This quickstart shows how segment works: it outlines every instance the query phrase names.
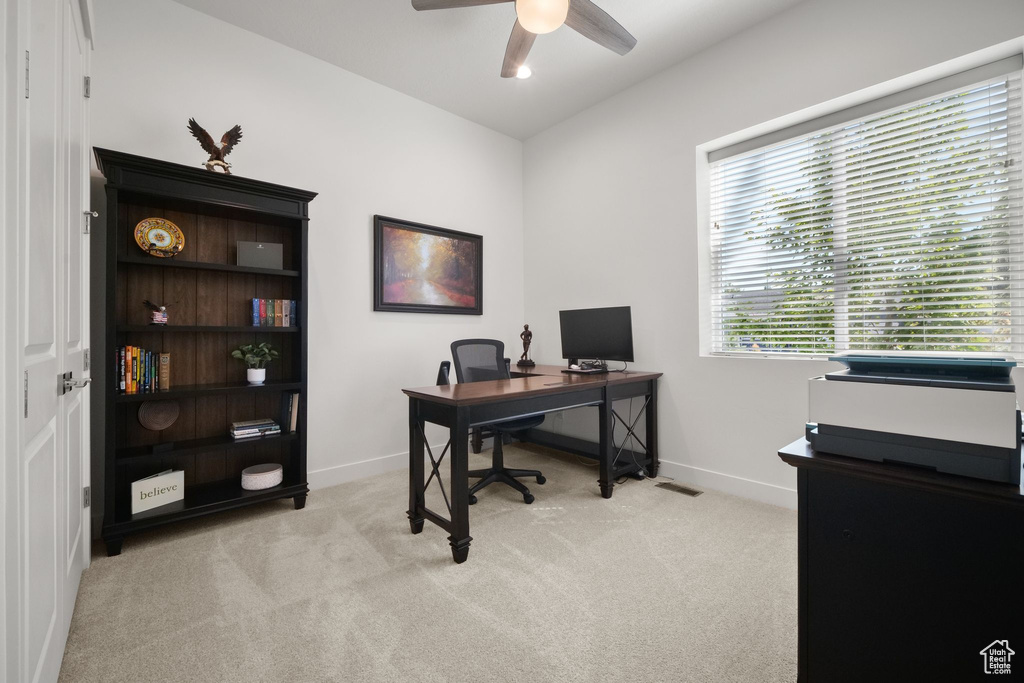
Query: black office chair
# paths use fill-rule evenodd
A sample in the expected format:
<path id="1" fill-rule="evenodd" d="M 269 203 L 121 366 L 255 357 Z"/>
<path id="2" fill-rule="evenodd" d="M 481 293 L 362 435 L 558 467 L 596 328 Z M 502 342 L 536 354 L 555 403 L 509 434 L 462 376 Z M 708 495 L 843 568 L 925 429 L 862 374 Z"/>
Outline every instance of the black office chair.
<path id="1" fill-rule="evenodd" d="M 503 459 L 503 444 L 505 436 L 537 426 L 543 422 L 543 415 L 486 425 L 494 438 L 491 469 L 483 470 L 473 470 L 468 473 L 470 477 L 481 479 L 469 490 L 469 504 L 477 503 L 476 493 L 492 483 L 501 482 L 522 493 L 525 503 L 530 504 L 536 500 L 527 487 L 519 481 L 517 477 L 535 477 L 538 484 L 544 484 L 546 480 L 539 470 L 505 469 Z M 451 343 L 451 351 L 459 384 L 503 379 L 510 379 L 510 359 L 503 358 L 504 346 L 502 341 L 485 339 L 466 339 Z M 438 384 L 448 384 L 447 362 L 443 362 L 438 375 Z"/>

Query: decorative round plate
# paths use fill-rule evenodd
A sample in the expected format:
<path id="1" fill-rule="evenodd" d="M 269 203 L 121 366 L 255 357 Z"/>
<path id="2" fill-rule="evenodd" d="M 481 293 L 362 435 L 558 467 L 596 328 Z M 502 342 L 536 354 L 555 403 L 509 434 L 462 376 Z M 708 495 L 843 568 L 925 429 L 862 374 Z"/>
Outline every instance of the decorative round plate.
<path id="1" fill-rule="evenodd" d="M 173 425 L 180 413 L 180 406 L 176 400 L 156 400 L 143 402 L 138 409 L 138 421 L 144 428 L 154 431 L 160 431 Z"/>
<path id="2" fill-rule="evenodd" d="M 162 218 L 152 217 L 141 221 L 136 225 L 134 234 L 136 242 L 142 250 L 151 255 L 162 258 L 174 256 L 184 248 L 185 241 L 184 236 L 179 227 L 170 221 Z"/>

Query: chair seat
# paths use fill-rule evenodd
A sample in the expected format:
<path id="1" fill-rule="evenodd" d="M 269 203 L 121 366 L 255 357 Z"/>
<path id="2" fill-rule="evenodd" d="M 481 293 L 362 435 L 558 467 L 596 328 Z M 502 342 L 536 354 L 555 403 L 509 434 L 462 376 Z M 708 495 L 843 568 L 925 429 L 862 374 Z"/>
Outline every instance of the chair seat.
<path id="1" fill-rule="evenodd" d="M 485 425 L 486 428 L 507 433 L 526 430 L 540 425 L 544 420 L 544 415 L 539 416 L 527 417 L 513 420 Z"/>

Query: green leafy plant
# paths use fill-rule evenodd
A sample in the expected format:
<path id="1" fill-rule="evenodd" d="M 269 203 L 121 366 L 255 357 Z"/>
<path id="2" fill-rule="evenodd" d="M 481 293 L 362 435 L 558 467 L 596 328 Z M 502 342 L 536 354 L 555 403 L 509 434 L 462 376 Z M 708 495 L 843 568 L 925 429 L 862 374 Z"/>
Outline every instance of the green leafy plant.
<path id="1" fill-rule="evenodd" d="M 279 353 L 271 347 L 269 343 L 264 342 L 257 345 L 250 344 L 241 346 L 231 352 L 231 356 L 246 363 L 247 367 L 251 369 L 261 369 L 266 367 L 267 363 L 275 359 L 279 358 Z"/>

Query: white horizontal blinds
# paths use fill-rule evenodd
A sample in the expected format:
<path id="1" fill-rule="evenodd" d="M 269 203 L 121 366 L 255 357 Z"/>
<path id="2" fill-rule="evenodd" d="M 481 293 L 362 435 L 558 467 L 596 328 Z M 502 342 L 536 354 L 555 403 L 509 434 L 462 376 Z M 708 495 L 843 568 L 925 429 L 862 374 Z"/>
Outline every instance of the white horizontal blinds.
<path id="1" fill-rule="evenodd" d="M 1018 71 L 960 87 L 947 92 L 711 163 L 711 232 L 712 350 L 720 352 L 828 353 L 849 350 L 981 352 L 1020 353 L 1024 336 L 1024 195 L 1021 176 L 1021 78 Z"/>

